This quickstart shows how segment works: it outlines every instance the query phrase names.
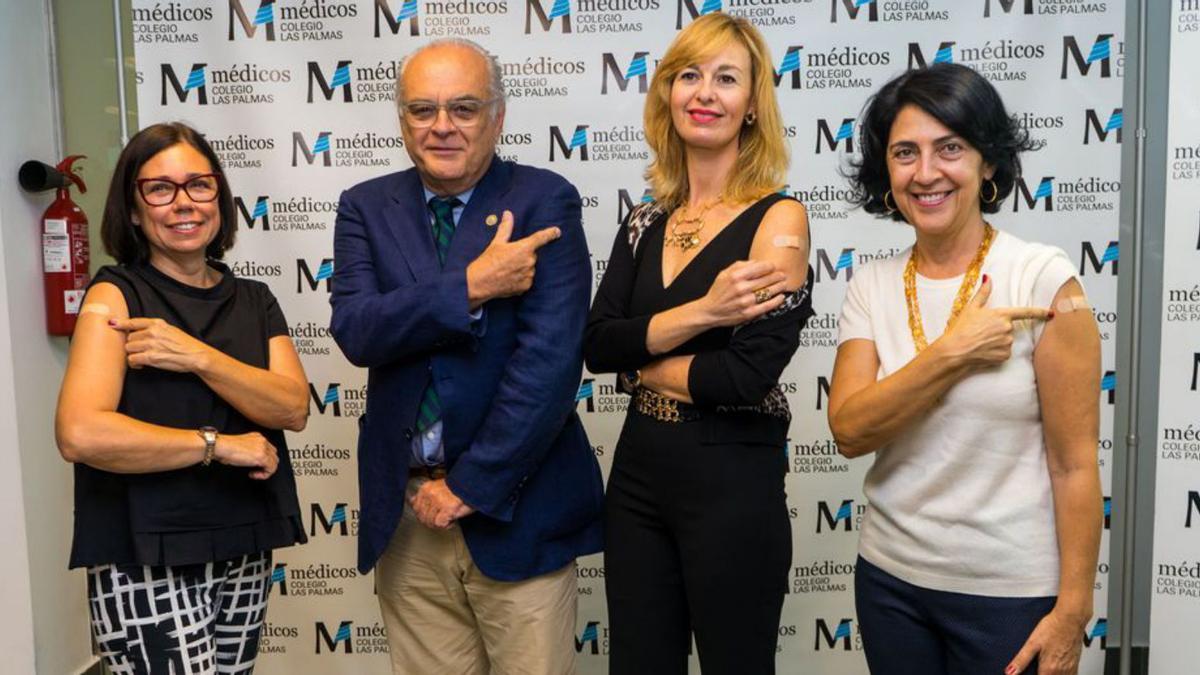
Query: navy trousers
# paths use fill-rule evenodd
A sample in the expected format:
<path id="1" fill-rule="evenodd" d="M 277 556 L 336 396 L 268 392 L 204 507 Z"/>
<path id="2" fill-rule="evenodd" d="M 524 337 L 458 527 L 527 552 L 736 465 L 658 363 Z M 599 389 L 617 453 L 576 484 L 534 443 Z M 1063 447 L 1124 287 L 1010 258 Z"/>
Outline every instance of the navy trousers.
<path id="1" fill-rule="evenodd" d="M 871 673 L 879 675 L 1002 675 L 1041 619 L 1054 607 L 1056 597 L 994 597 L 930 590 L 902 581 L 859 557 L 855 573 L 856 609 L 866 657 Z M 1037 674 L 1036 657 L 1024 673 Z"/>

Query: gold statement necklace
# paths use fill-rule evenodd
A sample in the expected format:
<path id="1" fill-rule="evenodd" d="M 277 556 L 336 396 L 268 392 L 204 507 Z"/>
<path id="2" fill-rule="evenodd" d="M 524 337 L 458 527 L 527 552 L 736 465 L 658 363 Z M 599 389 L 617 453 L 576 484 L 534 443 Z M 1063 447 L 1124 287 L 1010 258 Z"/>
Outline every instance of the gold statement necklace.
<path id="1" fill-rule="evenodd" d="M 909 326 L 917 354 L 928 346 L 922 323 L 916 288 L 916 271 L 917 245 L 914 243 L 910 257 L 905 267 L 903 279 Z M 971 296 L 987 253 L 995 237 L 996 231 L 991 225 L 985 222 L 984 236 L 973 258 L 968 267 L 953 304 L 947 327 L 952 325 L 964 308 Z"/>
<path id="2" fill-rule="evenodd" d="M 723 197 L 713 200 L 699 207 L 699 213 L 693 216 L 689 206 L 682 207 L 670 227 L 670 233 L 666 238 L 666 244 L 677 248 L 685 252 L 699 246 L 701 242 L 700 233 L 706 225 L 704 218 L 711 209 L 724 201 Z M 681 226 L 694 226 L 693 229 L 685 229 L 681 231 Z"/>

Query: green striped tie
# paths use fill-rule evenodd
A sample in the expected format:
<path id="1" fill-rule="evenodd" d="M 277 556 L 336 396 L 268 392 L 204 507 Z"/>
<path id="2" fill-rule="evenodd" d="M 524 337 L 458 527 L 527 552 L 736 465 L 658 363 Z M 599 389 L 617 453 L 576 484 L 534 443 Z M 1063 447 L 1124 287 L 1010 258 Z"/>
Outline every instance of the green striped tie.
<path id="1" fill-rule="evenodd" d="M 429 206 L 434 216 L 432 231 L 435 247 L 440 265 L 444 265 L 445 261 L 455 229 L 453 209 L 461 205 L 461 201 L 455 197 L 447 199 L 436 197 L 429 200 Z M 417 430 L 423 433 L 442 417 L 440 400 L 432 381 L 425 390 L 418 411 Z"/>

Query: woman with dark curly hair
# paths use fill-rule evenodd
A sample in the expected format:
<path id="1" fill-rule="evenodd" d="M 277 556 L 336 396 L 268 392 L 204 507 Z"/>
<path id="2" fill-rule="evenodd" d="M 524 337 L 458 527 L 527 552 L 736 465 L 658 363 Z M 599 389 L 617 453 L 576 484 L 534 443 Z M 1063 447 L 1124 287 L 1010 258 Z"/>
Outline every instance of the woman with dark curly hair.
<path id="1" fill-rule="evenodd" d="M 943 63 L 903 74 L 885 85 L 868 104 L 862 129 L 861 156 L 852 176 L 859 203 L 870 213 L 911 224 L 916 238 L 912 248 L 855 272 L 844 303 L 829 405 L 829 422 L 842 453 L 850 458 L 875 453 L 863 488 L 870 504 L 862 526 L 856 575 L 856 605 L 870 670 L 891 675 L 953 673 L 1076 673 L 1085 623 L 1091 616 L 1102 506 L 1097 463 L 1100 336 L 1072 264 L 1060 249 L 1021 240 L 988 224 L 983 214 L 997 212 L 1020 171 L 1018 154 L 1032 145 L 1007 114 L 996 90 L 971 68 Z"/>

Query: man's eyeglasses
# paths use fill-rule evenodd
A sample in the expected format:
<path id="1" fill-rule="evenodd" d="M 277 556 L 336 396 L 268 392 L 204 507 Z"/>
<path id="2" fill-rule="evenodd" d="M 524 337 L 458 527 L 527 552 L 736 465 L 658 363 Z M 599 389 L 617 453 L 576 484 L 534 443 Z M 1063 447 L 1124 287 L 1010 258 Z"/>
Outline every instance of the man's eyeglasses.
<path id="1" fill-rule="evenodd" d="M 217 174 L 202 174 L 190 178 L 182 184 L 165 178 L 157 178 L 137 179 L 135 182 L 142 197 L 146 204 L 153 206 L 164 206 L 172 203 L 176 200 L 180 187 L 184 190 L 191 201 L 205 203 L 214 201 L 219 193 L 219 183 Z"/>
<path id="2" fill-rule="evenodd" d="M 477 125 L 483 117 L 485 110 L 499 100 L 498 98 L 483 100 L 470 98 L 452 100 L 444 104 L 421 100 L 402 103 L 401 108 L 405 122 L 415 128 L 426 128 L 435 124 L 440 111 L 444 109 L 453 125 L 459 128 L 468 128 Z"/>

